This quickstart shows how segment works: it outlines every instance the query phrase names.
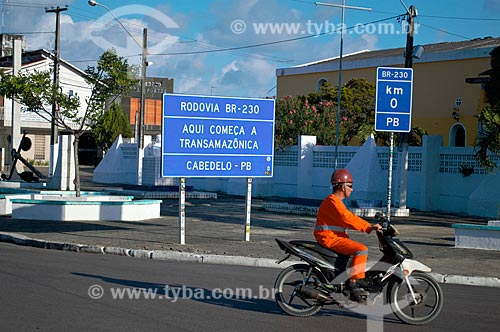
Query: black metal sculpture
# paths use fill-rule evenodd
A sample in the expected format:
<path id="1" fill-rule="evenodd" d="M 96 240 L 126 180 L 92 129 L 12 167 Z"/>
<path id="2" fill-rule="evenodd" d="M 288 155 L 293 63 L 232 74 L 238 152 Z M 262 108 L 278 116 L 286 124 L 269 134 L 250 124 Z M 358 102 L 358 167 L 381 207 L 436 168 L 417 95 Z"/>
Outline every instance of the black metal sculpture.
<path id="1" fill-rule="evenodd" d="M 38 182 L 42 179 L 47 179 L 47 177 L 39 171 L 36 167 L 31 164 L 25 159 L 21 156 L 21 151 L 28 151 L 32 148 L 32 143 L 30 138 L 26 136 L 28 131 L 24 131 L 22 138 L 20 142 L 17 150 L 13 148 L 11 152 L 12 164 L 10 169 L 10 173 L 8 177 L 4 174 L 1 175 L 2 180 L 10 180 L 16 170 L 16 165 L 19 160 L 21 162 L 32 171 L 26 171 L 19 173 L 17 173 L 21 179 L 27 182 Z"/>

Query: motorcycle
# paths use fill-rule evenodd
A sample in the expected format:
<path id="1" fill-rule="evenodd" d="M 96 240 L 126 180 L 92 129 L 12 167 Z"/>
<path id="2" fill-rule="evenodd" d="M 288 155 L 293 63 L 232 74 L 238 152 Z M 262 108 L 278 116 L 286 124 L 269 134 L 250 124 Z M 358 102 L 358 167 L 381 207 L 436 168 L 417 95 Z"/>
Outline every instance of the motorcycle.
<path id="1" fill-rule="evenodd" d="M 379 242 L 379 248 L 383 254 L 382 258 L 365 272 L 365 289 L 370 295 L 354 296 L 346 285 L 348 278 L 347 266 L 350 257 L 335 252 L 322 246 L 315 242 L 298 240 L 288 241 L 276 239 L 279 246 L 287 255 L 277 263 L 281 263 L 293 256 L 297 257 L 303 262 L 293 264 L 281 271 L 275 282 L 275 299 L 279 307 L 286 313 L 292 316 L 303 317 L 314 315 L 325 305 L 336 305 L 341 308 L 355 306 L 375 304 L 380 298 L 384 299 L 389 306 L 391 312 L 403 322 L 413 325 L 422 325 L 430 322 L 438 316 L 442 308 L 443 302 L 443 293 L 439 283 L 428 273 L 432 270 L 425 265 L 415 260 L 411 251 L 397 238 L 399 231 L 381 213 L 377 213 L 375 217 L 382 227 L 382 231 L 376 231 Z"/>

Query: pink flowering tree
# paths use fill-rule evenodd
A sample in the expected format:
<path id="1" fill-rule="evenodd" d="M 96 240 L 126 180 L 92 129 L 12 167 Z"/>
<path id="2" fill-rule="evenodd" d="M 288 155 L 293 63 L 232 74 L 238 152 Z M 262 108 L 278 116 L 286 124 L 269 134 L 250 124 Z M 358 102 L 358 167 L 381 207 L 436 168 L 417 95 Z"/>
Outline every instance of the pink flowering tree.
<path id="1" fill-rule="evenodd" d="M 297 145 L 298 135 L 315 135 L 319 145 L 335 145 L 336 139 L 337 95 L 337 88 L 325 86 L 320 93 L 314 93 L 307 96 L 285 97 L 277 101 L 276 110 L 276 127 L 275 144 L 277 148 L 283 148 L 292 145 Z M 372 131 L 373 126 L 375 87 L 364 79 L 350 80 L 342 90 L 341 111 L 339 127 L 340 134 L 339 139 L 341 145 L 348 145 L 354 137 L 363 142 Z"/>
<path id="2" fill-rule="evenodd" d="M 275 146 L 279 149 L 298 144 L 298 135 L 315 135 L 319 145 L 336 145 L 336 120 L 338 109 L 337 104 L 338 88 L 325 85 L 321 92 L 309 94 L 308 96 L 286 97 L 276 102 L 276 117 Z M 368 138 L 370 134 L 374 134 L 379 144 L 387 144 L 389 137 L 386 133 L 376 133 L 374 129 L 375 85 L 362 78 L 349 80 L 342 89 L 339 123 L 339 145 L 346 145 L 363 143 Z M 426 132 L 420 128 L 414 128 L 410 137 L 410 144 L 419 145 L 421 137 Z"/>

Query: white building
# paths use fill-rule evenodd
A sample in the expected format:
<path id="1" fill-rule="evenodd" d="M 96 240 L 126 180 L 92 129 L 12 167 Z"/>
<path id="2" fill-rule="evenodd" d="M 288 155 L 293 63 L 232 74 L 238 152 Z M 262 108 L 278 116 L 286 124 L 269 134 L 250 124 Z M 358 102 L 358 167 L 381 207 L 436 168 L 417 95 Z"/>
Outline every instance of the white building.
<path id="1" fill-rule="evenodd" d="M 31 151 L 23 152 L 23 156 L 27 159 L 33 160 L 48 161 L 50 154 L 50 122 L 43 118 L 35 112 L 29 112 L 21 104 L 21 133 L 26 130 L 33 144 Z M 78 96 L 80 100 L 80 111 L 84 112 L 87 106 L 86 102 L 91 92 L 91 88 L 85 80 L 85 72 L 64 60 L 60 58 L 59 77 L 60 87 L 63 93 Z M 22 67 L 21 72 L 48 71 L 52 73 L 54 66 L 54 55 L 46 50 L 35 50 L 37 51 L 23 52 L 22 57 Z M 0 148 L 5 148 L 6 154 L 8 154 L 12 120 L 12 100 L 0 96 Z M 12 56 L 0 57 L 0 69 L 7 72 L 12 71 Z M 47 105 L 46 110 L 50 113 L 53 105 Z M 4 160 L 8 161 L 10 159 L 8 155 L 4 155 Z"/>

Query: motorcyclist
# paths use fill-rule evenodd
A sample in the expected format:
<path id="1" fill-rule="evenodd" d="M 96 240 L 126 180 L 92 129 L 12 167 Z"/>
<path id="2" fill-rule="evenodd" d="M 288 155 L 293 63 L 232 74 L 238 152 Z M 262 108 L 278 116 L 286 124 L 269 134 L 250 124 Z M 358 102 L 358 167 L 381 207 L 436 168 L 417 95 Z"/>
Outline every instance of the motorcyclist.
<path id="1" fill-rule="evenodd" d="M 346 198 L 349 198 L 353 190 L 353 179 L 351 173 L 346 169 L 338 169 L 331 175 L 331 182 L 334 192 L 324 199 L 319 208 L 314 233 L 317 242 L 323 246 L 344 255 L 352 256 L 350 271 L 350 279 L 347 286 L 353 296 L 369 295 L 364 282 L 366 264 L 368 257 L 368 249 L 364 244 L 356 242 L 350 239 L 346 231 L 350 229 L 356 230 L 370 234 L 372 230 L 382 230 L 381 224 L 371 224 L 349 211 L 342 201 Z"/>

